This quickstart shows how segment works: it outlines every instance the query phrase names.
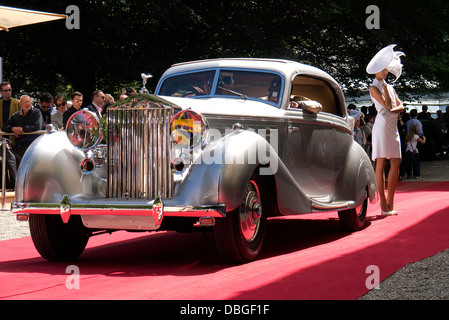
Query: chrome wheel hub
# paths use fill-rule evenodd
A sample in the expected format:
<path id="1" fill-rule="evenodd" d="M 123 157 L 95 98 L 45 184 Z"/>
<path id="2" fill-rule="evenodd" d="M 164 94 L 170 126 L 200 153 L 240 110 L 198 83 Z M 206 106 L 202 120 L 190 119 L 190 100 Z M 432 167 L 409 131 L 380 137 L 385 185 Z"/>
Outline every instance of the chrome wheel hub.
<path id="1" fill-rule="evenodd" d="M 241 205 L 240 212 L 240 226 L 242 234 L 244 239 L 249 242 L 253 241 L 257 234 L 259 229 L 260 221 L 262 214 L 262 209 L 259 192 L 256 185 L 253 181 L 250 181 L 247 188 L 244 198 Z"/>

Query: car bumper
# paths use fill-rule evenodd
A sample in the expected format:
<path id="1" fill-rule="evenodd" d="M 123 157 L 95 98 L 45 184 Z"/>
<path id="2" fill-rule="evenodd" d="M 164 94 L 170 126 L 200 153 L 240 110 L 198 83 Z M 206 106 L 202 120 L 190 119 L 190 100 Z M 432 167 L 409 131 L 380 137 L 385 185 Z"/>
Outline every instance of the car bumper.
<path id="1" fill-rule="evenodd" d="M 93 201 L 72 203 L 66 195 L 60 203 L 41 203 L 11 202 L 11 212 L 16 215 L 18 220 L 28 220 L 29 214 L 49 214 L 60 215 L 64 223 L 67 223 L 72 215 L 79 215 L 84 217 L 93 216 L 97 218 L 114 216 L 123 219 L 134 217 L 152 217 L 156 229 L 161 225 L 164 217 L 196 217 L 201 219 L 212 218 L 223 218 L 226 214 L 225 205 L 205 205 L 197 206 L 175 205 L 165 205 L 161 199 L 157 198 L 147 203 L 137 202 L 132 202 L 114 201 L 114 199 L 105 199 Z"/>

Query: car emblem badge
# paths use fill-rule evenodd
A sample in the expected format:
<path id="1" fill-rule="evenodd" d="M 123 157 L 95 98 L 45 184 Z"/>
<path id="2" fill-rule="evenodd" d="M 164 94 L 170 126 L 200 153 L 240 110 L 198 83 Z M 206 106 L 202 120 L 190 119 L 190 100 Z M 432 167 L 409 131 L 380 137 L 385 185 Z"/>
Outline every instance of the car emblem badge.
<path id="1" fill-rule="evenodd" d="M 163 203 L 160 197 L 156 197 L 154 201 L 152 210 L 153 212 L 153 218 L 156 225 L 156 226 L 160 226 L 163 218 Z"/>
<path id="2" fill-rule="evenodd" d="M 60 206 L 60 215 L 64 223 L 68 223 L 71 213 L 71 203 L 69 198 L 68 195 L 64 195 L 61 201 Z"/>

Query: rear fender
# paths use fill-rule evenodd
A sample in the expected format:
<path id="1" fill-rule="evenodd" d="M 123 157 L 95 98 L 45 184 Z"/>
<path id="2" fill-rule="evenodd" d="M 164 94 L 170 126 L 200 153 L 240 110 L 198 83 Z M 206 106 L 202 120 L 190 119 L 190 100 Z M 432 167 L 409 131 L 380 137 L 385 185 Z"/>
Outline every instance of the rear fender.
<path id="1" fill-rule="evenodd" d="M 336 199 L 341 200 L 355 200 L 356 206 L 360 206 L 363 202 L 365 190 L 368 188 L 368 194 L 371 205 L 378 201 L 377 194 L 377 188 L 374 170 L 370 160 L 368 156 L 358 143 L 353 142 L 347 157 L 342 175 L 341 182 L 336 195 Z"/>

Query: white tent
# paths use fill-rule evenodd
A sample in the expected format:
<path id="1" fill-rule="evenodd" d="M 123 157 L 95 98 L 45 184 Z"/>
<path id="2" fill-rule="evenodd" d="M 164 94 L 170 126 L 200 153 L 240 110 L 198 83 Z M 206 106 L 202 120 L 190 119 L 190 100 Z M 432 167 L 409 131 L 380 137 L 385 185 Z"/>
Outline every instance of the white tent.
<path id="1" fill-rule="evenodd" d="M 67 18 L 67 15 L 65 15 L 50 13 L 37 11 L 21 9 L 10 7 L 0 6 L 0 30 L 9 31 L 10 28 L 27 25 Z"/>
<path id="2" fill-rule="evenodd" d="M 57 14 L 37 11 L 14 8 L 12 7 L 0 6 L 0 31 L 2 30 L 9 31 L 9 28 L 39 23 L 44 22 L 52 21 L 60 19 L 66 19 L 68 15 Z M 2 59 L 0 56 L 0 82 L 2 81 L 2 77 L 3 69 Z"/>

